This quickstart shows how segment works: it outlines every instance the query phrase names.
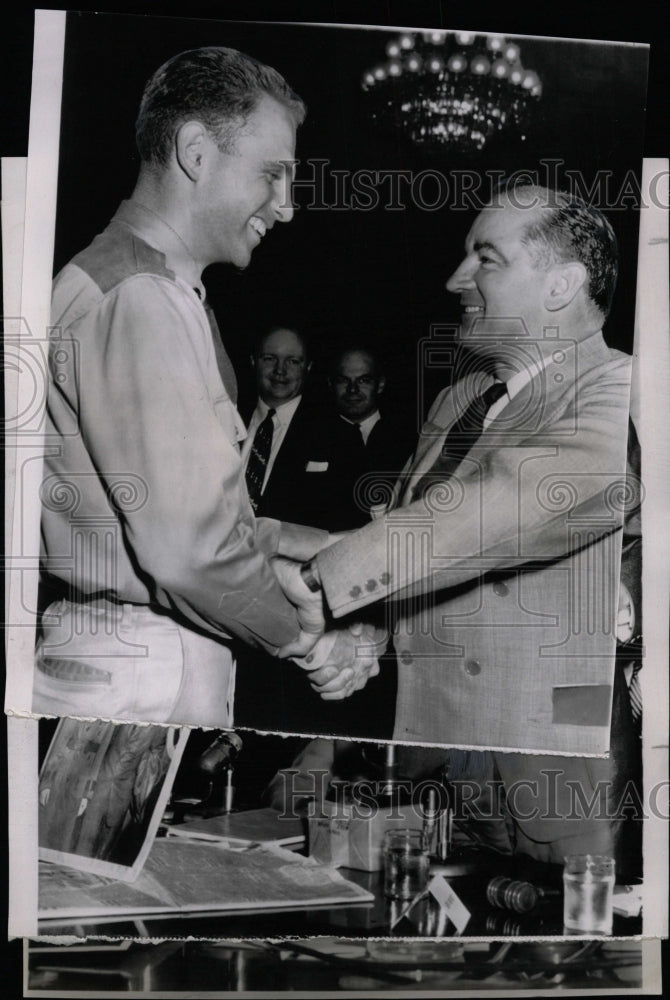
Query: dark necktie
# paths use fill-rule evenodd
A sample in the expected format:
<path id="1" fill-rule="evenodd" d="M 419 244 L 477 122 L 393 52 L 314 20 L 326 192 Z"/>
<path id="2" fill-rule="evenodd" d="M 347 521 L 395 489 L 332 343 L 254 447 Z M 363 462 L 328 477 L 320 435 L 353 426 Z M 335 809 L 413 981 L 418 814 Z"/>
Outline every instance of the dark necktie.
<path id="1" fill-rule="evenodd" d="M 249 497 L 253 510 L 257 511 L 263 487 L 267 467 L 271 450 L 274 428 L 273 423 L 274 409 L 269 409 L 267 415 L 257 428 L 249 456 L 246 471 L 246 480 Z"/>
<path id="2" fill-rule="evenodd" d="M 482 433 L 487 412 L 491 407 L 506 391 L 506 384 L 502 382 L 494 382 L 486 391 L 474 398 L 458 419 L 446 433 L 440 455 L 430 470 L 423 475 L 414 489 L 412 495 L 414 500 L 421 498 L 431 486 L 450 477 Z"/>
<path id="3" fill-rule="evenodd" d="M 351 423 L 352 431 L 352 435 L 355 442 L 361 449 L 365 449 L 365 443 L 362 432 L 360 423 Z"/>

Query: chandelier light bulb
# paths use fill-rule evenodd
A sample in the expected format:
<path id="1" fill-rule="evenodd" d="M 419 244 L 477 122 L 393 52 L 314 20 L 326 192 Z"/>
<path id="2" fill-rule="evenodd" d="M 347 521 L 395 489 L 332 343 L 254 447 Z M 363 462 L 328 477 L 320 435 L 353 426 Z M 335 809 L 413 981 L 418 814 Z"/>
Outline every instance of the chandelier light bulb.
<path id="1" fill-rule="evenodd" d="M 410 71 L 414 72 L 418 72 L 422 66 L 421 60 L 416 54 L 412 54 L 407 60 L 407 67 Z"/>
<path id="2" fill-rule="evenodd" d="M 490 62 L 485 56 L 481 55 L 473 58 L 470 64 L 471 71 L 477 75 L 483 75 L 488 73 L 490 69 Z"/>
<path id="3" fill-rule="evenodd" d="M 398 57 L 400 54 L 400 46 L 398 42 L 394 40 L 389 42 L 386 47 L 386 52 L 389 57 L 394 58 Z"/>
<path id="4" fill-rule="evenodd" d="M 466 46 L 473 44 L 475 36 L 474 33 L 461 31 L 456 33 L 455 37 L 457 42 L 461 45 Z"/>
<path id="5" fill-rule="evenodd" d="M 467 66 L 467 61 L 463 55 L 455 54 L 448 59 L 447 66 L 448 70 L 455 73 L 459 73 L 465 70 Z"/>
<path id="6" fill-rule="evenodd" d="M 443 68 L 444 64 L 442 58 L 435 56 L 429 59 L 428 63 L 428 67 L 431 72 L 436 73 L 440 72 Z"/>
<path id="7" fill-rule="evenodd" d="M 495 52 L 499 52 L 503 47 L 505 43 L 504 37 L 497 35 L 489 35 L 487 38 L 487 47 L 490 51 Z"/>
<path id="8" fill-rule="evenodd" d="M 496 59 L 492 65 L 491 70 L 491 74 L 498 79 L 504 79 L 508 77 L 510 72 L 508 64 L 503 59 Z"/>
<path id="9" fill-rule="evenodd" d="M 512 70 L 510 74 L 509 78 L 513 84 L 517 85 L 521 84 L 524 77 L 524 72 L 522 67 L 517 67 Z"/>
<path id="10" fill-rule="evenodd" d="M 373 71 L 374 76 L 376 80 L 381 81 L 385 80 L 387 75 L 386 70 L 383 66 L 377 66 Z"/>
<path id="11" fill-rule="evenodd" d="M 413 35 L 405 34 L 399 37 L 400 47 L 404 50 L 409 50 L 414 48 L 414 40 Z"/>
<path id="12" fill-rule="evenodd" d="M 523 77 L 522 84 L 523 88 L 529 90 L 533 90 L 531 89 L 540 83 L 539 79 L 537 75 L 534 71 L 527 71 Z"/>
<path id="13" fill-rule="evenodd" d="M 516 62 L 519 58 L 520 52 L 519 46 L 514 43 L 510 43 L 505 47 L 504 52 L 504 56 L 508 62 L 512 63 Z"/>
<path id="14" fill-rule="evenodd" d="M 400 76 L 402 69 L 401 64 L 396 60 L 390 60 L 387 66 L 387 72 L 389 76 L 396 77 Z"/>
<path id="15" fill-rule="evenodd" d="M 430 42 L 435 45 L 441 45 L 445 44 L 446 38 L 446 32 L 440 31 L 434 31 L 429 33 L 428 37 Z"/>

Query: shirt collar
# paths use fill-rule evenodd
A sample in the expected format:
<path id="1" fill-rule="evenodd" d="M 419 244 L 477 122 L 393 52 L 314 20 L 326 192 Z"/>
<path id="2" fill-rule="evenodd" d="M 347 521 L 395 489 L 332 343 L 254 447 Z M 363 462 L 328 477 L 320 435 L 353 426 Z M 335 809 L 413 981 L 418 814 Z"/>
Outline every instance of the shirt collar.
<path id="1" fill-rule="evenodd" d="M 506 383 L 507 396 L 511 400 L 534 378 L 544 370 L 552 360 L 550 356 L 546 356 L 537 362 L 533 362 L 512 376 Z"/>
<path id="2" fill-rule="evenodd" d="M 506 391 L 489 409 L 485 416 L 483 427 L 487 428 L 492 422 L 505 408 L 510 401 L 520 393 L 522 389 L 544 370 L 552 360 L 551 356 L 545 356 L 537 362 L 533 362 L 509 378 L 505 384 Z"/>
<path id="3" fill-rule="evenodd" d="M 299 395 L 290 400 L 275 407 L 275 417 L 278 423 L 284 425 L 288 425 L 293 417 L 303 397 Z M 260 397 L 257 402 L 256 410 L 261 420 L 265 419 L 270 408 Z"/>
<path id="4" fill-rule="evenodd" d="M 380 419 L 381 415 L 379 410 L 376 410 L 362 421 L 352 421 L 340 414 L 341 419 L 348 423 L 353 425 L 356 424 L 360 427 L 362 432 L 369 432 L 372 428 Z"/>
<path id="5" fill-rule="evenodd" d="M 181 279 L 194 289 L 200 289 L 200 296 L 204 300 L 204 292 L 199 268 L 195 261 L 184 257 L 187 248 L 175 230 L 157 214 L 134 199 L 129 199 L 122 202 L 112 219 L 128 226 L 144 241 L 165 255 L 167 265 Z"/>

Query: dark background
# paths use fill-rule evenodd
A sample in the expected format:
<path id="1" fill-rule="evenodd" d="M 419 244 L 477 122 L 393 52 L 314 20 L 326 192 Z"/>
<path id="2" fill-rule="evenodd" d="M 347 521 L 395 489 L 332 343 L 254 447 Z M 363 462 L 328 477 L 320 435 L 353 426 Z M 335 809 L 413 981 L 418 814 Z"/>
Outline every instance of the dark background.
<path id="1" fill-rule="evenodd" d="M 610 0 L 571 0 L 545 5 L 533 0 L 517 0 L 511 5 L 482 0 L 474 6 L 470 0 L 247 0 L 194 1 L 187 7 L 191 17 L 338 23 L 457 28 L 515 34 L 619 40 L 651 44 L 644 149 L 645 156 L 668 156 L 670 38 L 667 0 L 647 0 L 614 6 Z M 366 231 L 375 234 L 373 248 L 364 242 L 363 212 L 338 221 L 331 212 L 317 223 L 325 233 L 319 248 L 310 247 L 321 266 L 314 268 L 319 285 L 314 289 L 293 265 L 287 288 L 298 289 L 293 302 L 311 299 L 319 306 L 310 310 L 315 334 L 317 321 L 333 328 L 359 313 L 357 297 L 364 288 L 368 302 L 386 298 L 367 294 L 371 271 L 383 276 L 383 261 L 401 258 L 416 284 L 406 281 L 402 297 L 416 305 L 412 336 L 426 336 L 421 316 L 429 315 L 429 321 L 447 321 L 448 297 L 441 294 L 444 281 L 460 250 L 463 231 L 453 232 L 454 212 L 449 216 L 449 228 L 429 213 L 421 223 L 412 223 L 403 215 L 391 247 L 382 236 L 380 220 Z M 63 237 L 59 234 L 59 255 L 69 252 L 63 240 L 82 235 L 76 250 L 103 225 L 132 182 L 131 151 L 132 126 L 139 90 L 131 94 L 133 80 L 139 85 L 162 56 L 155 50 L 144 52 L 137 43 L 115 51 L 112 96 L 119 94 L 109 121 L 99 120 L 94 142 L 109 129 L 112 159 L 100 177 L 84 173 Z M 571 132 L 573 122 L 580 122 L 579 140 L 566 145 L 558 129 L 553 130 L 559 156 L 581 158 L 608 169 L 616 159 L 620 171 L 627 154 L 638 168 L 639 152 L 618 141 L 624 112 L 613 100 L 603 123 L 592 103 L 589 117 L 585 80 L 564 47 L 557 48 L 552 73 L 572 94 L 572 112 L 559 108 L 551 97 L 549 61 L 530 60 L 530 42 L 522 42 L 523 61 L 542 75 L 545 86 L 542 104 L 561 116 Z M 280 69 L 311 106 L 311 113 L 299 139 L 298 156 L 318 156 L 317 134 L 328 137 L 328 130 L 319 124 L 313 91 L 320 83 L 325 96 L 320 113 L 334 116 L 345 131 L 337 150 L 329 143 L 323 155 L 350 168 L 355 164 L 337 86 L 345 80 L 349 95 L 357 87 L 361 66 L 352 64 L 354 52 L 347 49 L 334 58 L 318 50 L 302 56 L 303 62 L 290 60 L 268 41 L 269 61 Z M 0 13 L 4 53 L 0 64 L 0 151 L 3 155 L 26 156 L 28 145 L 33 19 L 33 7 L 13 0 L 5 0 Z M 275 229 L 270 240 L 256 251 L 251 269 L 241 277 L 228 272 L 225 277 L 253 326 L 258 297 L 245 284 L 268 273 L 274 253 L 290 261 L 307 225 L 298 213 L 292 225 Z M 99 1 L 91 9 L 148 15 L 184 16 L 184 3 L 128 3 Z M 21 942 L 13 941 L 4 959 L 2 995 L 11 999 L 21 997 Z M 614 322 L 617 340 L 629 339 L 634 284 L 630 272 L 618 292 Z M 419 266 L 416 243 L 405 243 L 405 226 L 424 225 L 434 234 L 421 259 L 432 259 L 430 272 Z M 368 264 L 362 251 L 337 283 L 332 278 L 332 264 L 343 241 L 349 256 L 355 245 L 367 250 Z M 231 310 L 229 324 L 217 300 L 221 323 L 237 344 L 244 326 Z M 405 311 L 398 314 L 382 302 L 384 320 L 394 330 L 403 329 Z M 107 72 L 92 59 L 94 73 L 84 86 L 93 93 L 99 75 Z M 399 345 L 396 369 L 400 374 L 408 356 L 406 346 Z M 382 57 L 382 49 L 370 34 L 374 63 Z M 598 148 L 592 146 L 591 125 L 599 128 Z M 73 155 L 87 158 L 88 140 Z M 39 7 L 58 9 L 64 4 L 41 2 Z M 374 326 L 381 338 L 387 333 L 381 321 Z M 388 296 L 395 294 L 391 280 L 384 281 Z M 264 58 L 260 41 L 250 52 Z M 184 47 L 178 34 L 176 46 L 165 55 Z M 617 93 L 617 75 L 607 83 Z M 96 214 L 87 219 L 80 203 Z M 607 91 L 589 95 L 606 101 Z M 634 250 L 626 254 L 631 267 L 635 259 Z M 459 229 L 466 230 L 466 219 L 458 220 Z M 618 215 L 612 221 L 620 234 Z M 367 52 L 361 68 L 369 66 Z M 109 177 L 118 187 L 107 187 Z M 550 141 L 551 127 L 544 132 Z"/>

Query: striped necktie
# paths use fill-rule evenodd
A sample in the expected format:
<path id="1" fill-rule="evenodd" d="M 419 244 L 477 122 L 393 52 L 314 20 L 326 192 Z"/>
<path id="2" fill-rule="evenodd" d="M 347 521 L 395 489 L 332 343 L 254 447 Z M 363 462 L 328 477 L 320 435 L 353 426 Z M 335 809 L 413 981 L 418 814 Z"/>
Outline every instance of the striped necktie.
<path id="1" fill-rule="evenodd" d="M 430 487 L 450 477 L 482 433 L 486 414 L 493 404 L 506 393 L 506 384 L 502 382 L 494 382 L 487 390 L 474 398 L 458 419 L 446 433 L 440 455 L 431 468 L 421 477 L 412 494 L 414 500 L 422 498 Z"/>
<path id="2" fill-rule="evenodd" d="M 641 731 L 642 711 L 642 696 L 640 684 L 639 674 L 642 667 L 642 663 L 638 661 L 633 664 L 633 671 L 628 689 L 633 722 L 637 730 Z"/>
<path id="3" fill-rule="evenodd" d="M 245 476 L 250 501 L 255 513 L 258 509 L 266 472 L 271 450 L 274 427 L 273 423 L 274 409 L 269 409 L 267 415 L 257 428 L 249 455 Z"/>

